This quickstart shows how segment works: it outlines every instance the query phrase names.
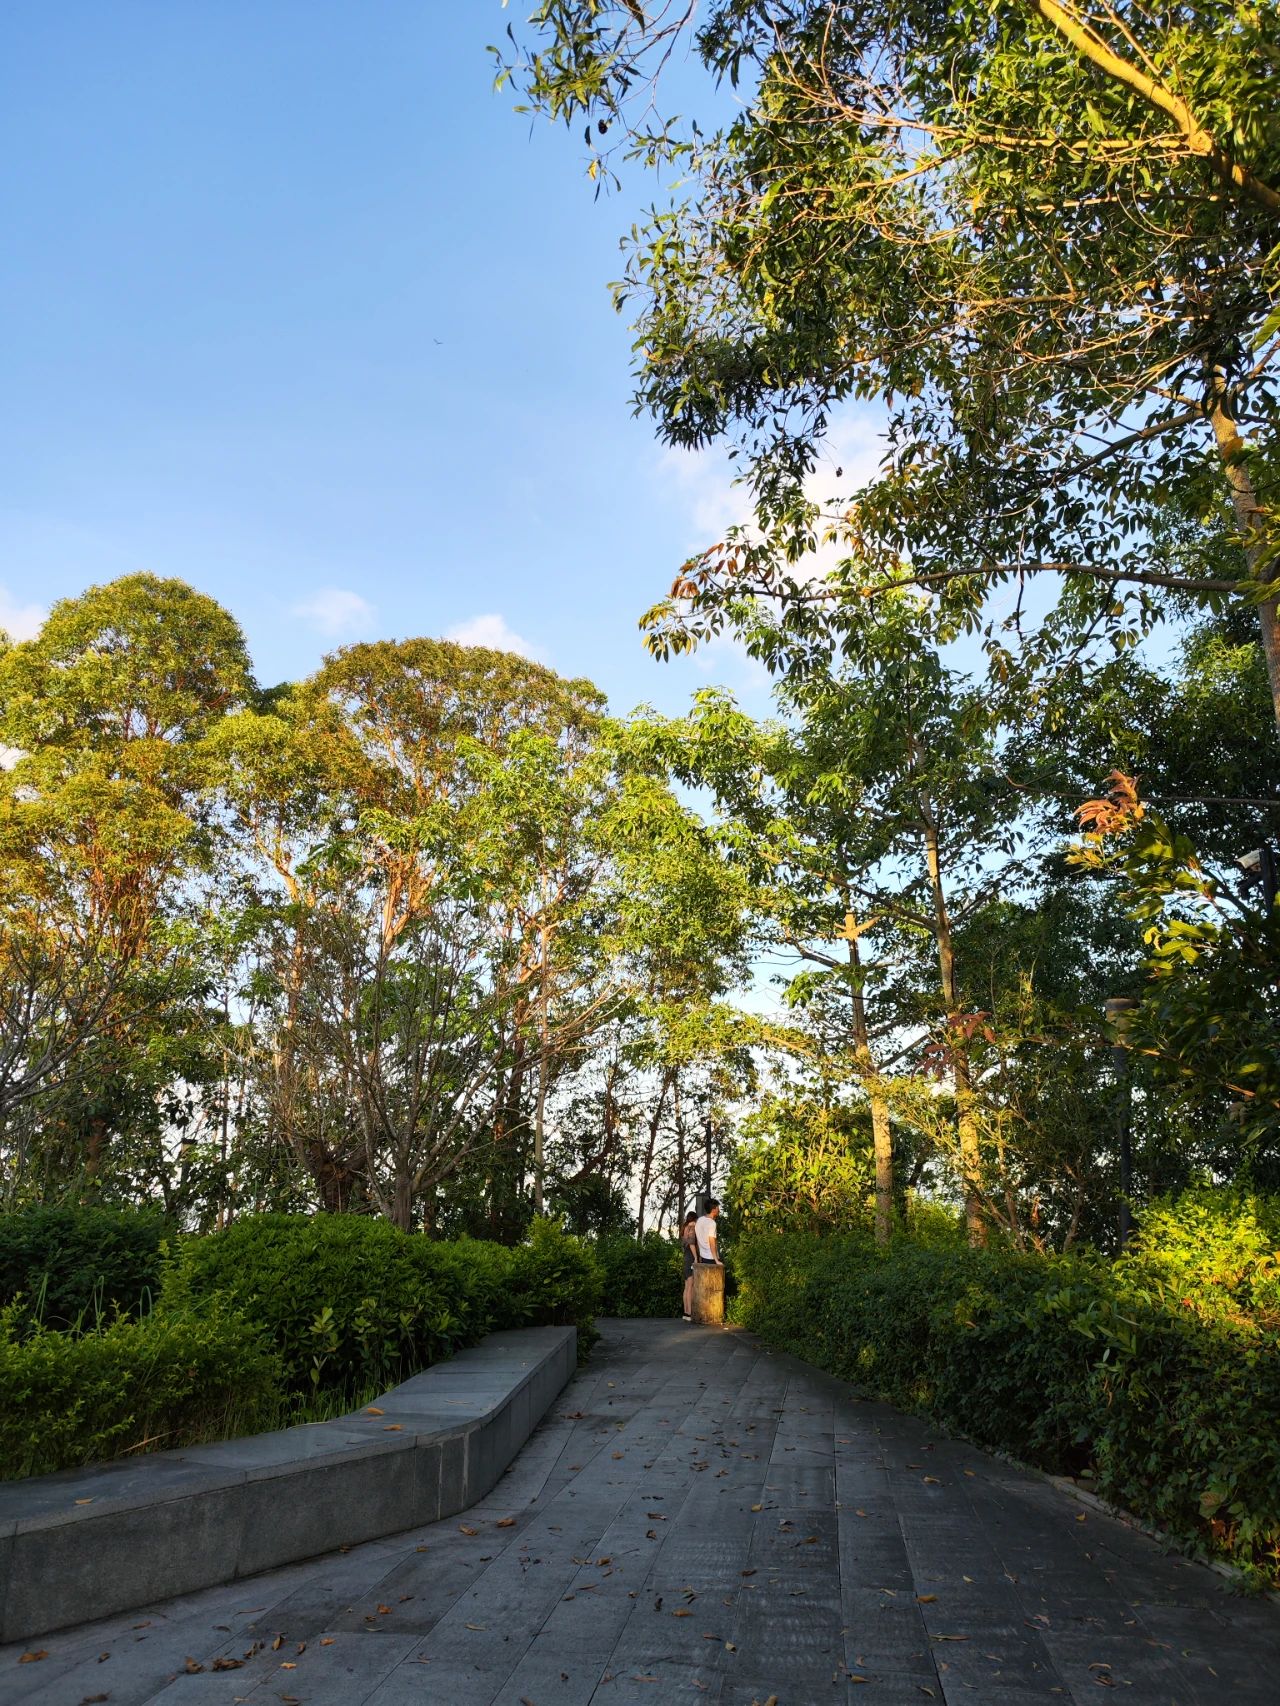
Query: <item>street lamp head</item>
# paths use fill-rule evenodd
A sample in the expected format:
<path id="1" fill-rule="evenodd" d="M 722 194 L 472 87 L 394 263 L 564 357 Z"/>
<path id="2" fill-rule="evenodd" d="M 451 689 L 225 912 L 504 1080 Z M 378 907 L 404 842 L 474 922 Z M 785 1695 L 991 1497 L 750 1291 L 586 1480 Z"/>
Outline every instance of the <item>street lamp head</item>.
<path id="1" fill-rule="evenodd" d="M 1103 1008 L 1106 1027 L 1113 1038 L 1118 1042 L 1122 1042 L 1128 1029 L 1130 1020 L 1139 1003 L 1136 999 L 1130 998 L 1112 997 L 1104 1000 Z"/>

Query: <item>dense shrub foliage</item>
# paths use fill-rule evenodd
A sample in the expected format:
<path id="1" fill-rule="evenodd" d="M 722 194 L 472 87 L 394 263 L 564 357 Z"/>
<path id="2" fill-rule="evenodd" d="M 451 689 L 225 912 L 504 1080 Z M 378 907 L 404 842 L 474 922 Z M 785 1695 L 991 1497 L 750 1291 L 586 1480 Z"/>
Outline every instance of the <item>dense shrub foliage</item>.
<path id="1" fill-rule="evenodd" d="M 592 1245 L 602 1274 L 600 1314 L 620 1318 L 659 1318 L 680 1316 L 682 1306 L 683 1252 L 674 1238 L 652 1231 L 639 1239 L 623 1234 L 601 1236 Z M 726 1266 L 726 1296 L 735 1294 L 735 1271 L 732 1249 L 721 1252 Z"/>
<path id="2" fill-rule="evenodd" d="M 133 1452 L 181 1446 L 271 1426 L 279 1403 L 281 1367 L 260 1333 L 215 1301 L 199 1313 L 156 1313 L 137 1321 L 124 1318 L 79 1336 L 40 1328 L 18 1340 L 7 1312 L 0 1322 L 0 1475 L 7 1478 L 40 1474 Z"/>
<path id="3" fill-rule="evenodd" d="M 680 1246 L 671 1238 L 652 1231 L 639 1239 L 623 1234 L 601 1236 L 593 1245 L 602 1274 L 601 1314 L 622 1318 L 651 1318 L 672 1317 L 680 1315 L 683 1280 L 683 1256 Z"/>
<path id="4" fill-rule="evenodd" d="M 42 1206 L 0 1216 L 0 1307 L 17 1306 L 11 1318 L 15 1330 L 39 1324 L 52 1329 L 73 1329 L 80 1324 L 90 1326 L 119 1314 L 137 1314 L 148 1308 L 159 1290 L 166 1222 L 155 1212 L 50 1206 Z"/>
<path id="5" fill-rule="evenodd" d="M 279 1353 L 290 1389 L 359 1390 L 368 1385 L 392 1385 L 496 1328 L 570 1322 L 588 1334 L 598 1291 L 598 1272 L 589 1248 L 548 1222 L 536 1222 L 528 1244 L 512 1247 L 470 1239 L 444 1243 L 401 1232 L 383 1219 L 349 1216 L 298 1216 L 278 1214 L 243 1219 L 222 1233 L 185 1242 L 163 1293 L 163 1306 L 196 1306 L 221 1297 L 262 1328 Z"/>
<path id="6" fill-rule="evenodd" d="M 1100 1493 L 1204 1550 L 1222 1554 L 1262 1580 L 1280 1581 L 1280 1259 L 1276 1254 L 1275 1206 L 1200 1193 L 1152 1211 L 1134 1253 L 1113 1264 L 1091 1255 L 1047 1257 L 900 1240 L 881 1250 L 866 1236 L 754 1236 L 740 1249 L 738 1319 L 770 1340 L 891 1400 L 929 1413 L 980 1443 L 1056 1471 L 1092 1470 Z"/>
<path id="7" fill-rule="evenodd" d="M 600 1272 L 590 1248 L 549 1221 L 535 1222 L 527 1242 L 513 1248 L 469 1239 L 447 1244 L 400 1232 L 385 1220 L 361 1217 L 269 1215 L 241 1220 L 223 1232 L 181 1240 L 165 1271 L 155 1309 L 140 1319 L 88 1317 L 80 1333 L 35 1325 L 21 1305 L 0 1313 L 0 1476 L 37 1474 L 141 1449 L 159 1449 L 284 1424 L 300 1398 L 338 1411 L 501 1328 L 560 1323 L 577 1325 L 581 1348 L 591 1344 Z M 108 1230 L 102 1262 L 116 1257 L 115 1216 L 81 1218 L 83 1273 L 97 1273 L 89 1234 L 95 1225 Z M 133 1273 L 122 1259 L 111 1272 Z"/>

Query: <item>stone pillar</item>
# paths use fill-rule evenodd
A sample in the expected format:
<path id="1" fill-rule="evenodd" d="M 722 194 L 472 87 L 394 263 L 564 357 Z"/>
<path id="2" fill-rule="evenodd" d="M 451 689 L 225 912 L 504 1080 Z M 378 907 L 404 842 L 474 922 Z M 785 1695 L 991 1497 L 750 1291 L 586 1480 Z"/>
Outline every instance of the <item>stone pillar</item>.
<path id="1" fill-rule="evenodd" d="M 721 1326 L 724 1321 L 724 1295 L 725 1271 L 723 1265 L 698 1262 L 693 1268 L 692 1320 L 695 1324 Z"/>

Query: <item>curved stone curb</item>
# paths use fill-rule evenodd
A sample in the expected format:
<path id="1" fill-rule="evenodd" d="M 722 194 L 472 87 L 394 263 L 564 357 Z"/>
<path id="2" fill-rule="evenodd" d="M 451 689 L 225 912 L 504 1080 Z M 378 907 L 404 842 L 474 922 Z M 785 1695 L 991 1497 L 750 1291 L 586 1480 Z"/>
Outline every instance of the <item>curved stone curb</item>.
<path id="1" fill-rule="evenodd" d="M 320 1423 L 0 1485 L 0 1642 L 18 1641 L 431 1522 L 463 1510 L 489 1492 L 576 1368 L 576 1330 L 569 1326 L 501 1332 L 410 1379 L 375 1401 L 372 1409 Z"/>

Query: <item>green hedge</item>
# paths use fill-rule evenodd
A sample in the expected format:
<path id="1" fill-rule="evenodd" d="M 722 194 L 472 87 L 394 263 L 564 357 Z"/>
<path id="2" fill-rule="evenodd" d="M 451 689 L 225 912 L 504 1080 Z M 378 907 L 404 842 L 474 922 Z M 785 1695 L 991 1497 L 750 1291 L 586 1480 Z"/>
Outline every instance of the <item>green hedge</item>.
<path id="1" fill-rule="evenodd" d="M 1272 1208 L 1203 1193 L 1146 1215 L 1143 1239 L 1133 1255 L 1115 1264 L 1091 1255 L 1047 1257 L 922 1246 L 904 1239 L 881 1251 L 863 1235 L 760 1237 L 740 1241 L 737 1319 L 769 1340 L 898 1404 L 927 1413 L 978 1442 L 1057 1472 L 1093 1471 L 1097 1491 L 1202 1550 L 1225 1556 L 1259 1581 L 1280 1582 L 1280 1294 Z"/>
<path id="2" fill-rule="evenodd" d="M 78 1336 L 40 1328 L 17 1339 L 10 1312 L 0 1319 L 0 1477 L 12 1478 L 41 1474 L 136 1452 L 188 1445 L 272 1426 L 280 1403 L 280 1364 L 256 1331 L 219 1304 L 196 1315 L 155 1314 L 138 1321 L 123 1319 Z"/>
<path id="3" fill-rule="evenodd" d="M 589 1343 L 599 1287 L 599 1273 L 588 1246 L 545 1221 L 535 1223 L 528 1243 L 513 1248 L 468 1238 L 448 1244 L 401 1232 L 380 1218 L 272 1214 L 241 1220 L 223 1232 L 185 1241 L 162 1294 L 162 1306 L 189 1309 L 219 1297 L 261 1329 L 280 1356 L 289 1390 L 359 1391 L 394 1384 L 496 1328 L 543 1324 L 574 1324 Z"/>
<path id="4" fill-rule="evenodd" d="M 651 1231 L 638 1239 L 628 1234 L 603 1235 L 591 1244 L 603 1277 L 599 1312 L 604 1316 L 624 1318 L 658 1318 L 677 1317 L 682 1313 L 683 1251 L 674 1238 Z M 735 1295 L 736 1282 L 732 1251 L 726 1254 L 726 1296 Z"/>
<path id="5" fill-rule="evenodd" d="M 612 1317 L 631 1318 L 679 1317 L 681 1310 L 683 1278 L 683 1256 L 680 1246 L 670 1238 L 651 1231 L 639 1239 L 626 1234 L 599 1236 L 593 1246 L 602 1273 L 601 1314 Z"/>
<path id="6" fill-rule="evenodd" d="M 536 1222 L 526 1243 L 514 1248 L 473 1240 L 443 1243 L 400 1232 L 384 1221 L 359 1217 L 271 1215 L 246 1219 L 219 1233 L 184 1239 L 165 1272 L 157 1307 L 139 1321 L 121 1318 L 76 1334 L 36 1326 L 15 1306 L 0 1313 L 0 1477 L 45 1473 L 127 1453 L 233 1436 L 351 1407 L 496 1329 L 539 1324 L 575 1324 L 581 1350 L 591 1343 L 601 1275 L 589 1248 L 548 1221 Z"/>
<path id="7" fill-rule="evenodd" d="M 134 1315 L 147 1311 L 160 1288 L 166 1223 L 157 1212 L 46 1206 L 0 1215 L 0 1308 L 12 1308 L 11 1324 L 18 1332 L 41 1326 L 61 1330 L 94 1327 L 120 1313 Z"/>

